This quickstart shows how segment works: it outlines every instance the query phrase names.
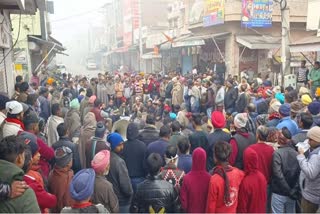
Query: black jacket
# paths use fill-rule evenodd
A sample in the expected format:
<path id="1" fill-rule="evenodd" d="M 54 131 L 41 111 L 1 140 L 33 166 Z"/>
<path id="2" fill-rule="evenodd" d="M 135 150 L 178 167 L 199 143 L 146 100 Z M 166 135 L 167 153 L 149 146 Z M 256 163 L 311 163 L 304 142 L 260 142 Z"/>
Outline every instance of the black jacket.
<path id="1" fill-rule="evenodd" d="M 153 142 L 159 139 L 159 131 L 155 126 L 147 124 L 143 130 L 141 130 L 137 139 L 145 143 L 147 147 L 151 142 Z"/>
<path id="2" fill-rule="evenodd" d="M 224 105 L 226 110 L 233 109 L 235 108 L 236 102 L 238 98 L 238 89 L 234 87 L 233 87 L 229 89 L 228 89 L 225 94 Z"/>
<path id="3" fill-rule="evenodd" d="M 172 98 L 173 82 L 171 81 L 170 81 L 167 86 L 165 90 L 165 98 L 170 99 Z"/>
<path id="4" fill-rule="evenodd" d="M 145 177 L 147 174 L 144 165 L 144 156 L 145 158 L 147 148 L 145 144 L 141 141 L 137 140 L 138 134 L 139 136 L 138 125 L 136 124 L 129 124 L 128 128 L 127 129 L 127 136 L 128 140 L 126 141 L 124 145 L 124 149 L 122 155 L 126 163 L 128 170 L 128 171 L 130 178 L 136 178 Z"/>
<path id="5" fill-rule="evenodd" d="M 162 180 L 157 176 L 149 176 L 146 180 L 138 185 L 136 193 L 133 200 L 131 208 L 131 212 L 150 213 L 150 208 L 153 208 L 154 213 L 158 213 L 164 207 L 164 213 L 174 213 L 179 212 L 180 208 L 179 207 L 179 198 L 177 193 L 172 184 L 164 180 Z"/>
<path id="6" fill-rule="evenodd" d="M 78 146 L 70 141 L 68 137 L 60 137 L 59 141 L 58 141 L 52 145 L 52 148 L 55 150 L 63 146 L 67 147 L 71 149 L 73 154 L 73 162 L 72 169 L 74 172 L 74 174 L 81 170 L 80 156 L 79 155 Z"/>
<path id="7" fill-rule="evenodd" d="M 272 175 L 271 188 L 272 186 L 272 192 L 284 196 L 288 196 L 293 199 L 297 199 L 297 197 L 299 190 L 299 179 L 300 169 L 299 164 L 297 158 L 298 153 L 289 145 L 284 146 L 280 146 L 278 150 L 275 151 L 273 155 L 272 170 L 273 174 Z"/>
<path id="8" fill-rule="evenodd" d="M 231 138 L 231 136 L 230 134 L 225 132 L 221 129 L 216 128 L 213 133 L 209 134 L 208 137 L 209 143 L 209 147 L 207 155 L 207 170 L 210 171 L 214 166 L 214 155 L 213 151 L 214 147 L 215 144 L 220 141 L 229 142 Z"/>
<path id="9" fill-rule="evenodd" d="M 133 191 L 130 178 L 129 177 L 127 167 L 125 161 L 119 156 L 115 153 L 111 151 L 110 164 L 110 168 L 109 173 L 107 176 L 107 180 L 111 183 L 112 183 L 114 191 L 117 196 L 119 201 L 119 205 L 122 206 L 128 205 L 130 204 L 133 193 Z"/>
<path id="10" fill-rule="evenodd" d="M 240 113 L 244 113 L 248 105 L 248 99 L 246 93 L 242 93 L 242 95 L 241 93 L 236 103 L 236 112 Z"/>

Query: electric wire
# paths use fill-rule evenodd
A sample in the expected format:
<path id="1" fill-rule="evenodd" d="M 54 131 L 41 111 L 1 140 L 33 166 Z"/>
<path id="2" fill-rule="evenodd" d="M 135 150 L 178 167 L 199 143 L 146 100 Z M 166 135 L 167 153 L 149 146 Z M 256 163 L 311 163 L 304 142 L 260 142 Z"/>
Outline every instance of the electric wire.
<path id="1" fill-rule="evenodd" d="M 13 50 L 14 48 L 17 44 L 20 36 L 21 26 L 21 11 L 20 13 L 19 22 L 18 33 L 17 38 L 15 42 L 11 48 L 8 52 L 4 57 L 0 63 L 1 64 L 3 63 L 8 56 Z"/>

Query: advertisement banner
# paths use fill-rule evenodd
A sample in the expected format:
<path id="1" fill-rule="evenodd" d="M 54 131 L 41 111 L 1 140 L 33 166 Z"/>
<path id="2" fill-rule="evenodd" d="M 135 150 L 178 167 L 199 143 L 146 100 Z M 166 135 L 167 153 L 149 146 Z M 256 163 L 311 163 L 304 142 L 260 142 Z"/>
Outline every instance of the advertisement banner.
<path id="1" fill-rule="evenodd" d="M 225 0 L 205 0 L 204 8 L 204 12 L 203 23 L 204 27 L 207 27 L 222 24 L 224 23 L 224 14 L 225 4 Z"/>
<path id="2" fill-rule="evenodd" d="M 271 0 L 242 0 L 242 18 L 241 23 L 242 27 L 255 28 L 265 28 L 272 27 L 272 17 L 273 1 Z"/>

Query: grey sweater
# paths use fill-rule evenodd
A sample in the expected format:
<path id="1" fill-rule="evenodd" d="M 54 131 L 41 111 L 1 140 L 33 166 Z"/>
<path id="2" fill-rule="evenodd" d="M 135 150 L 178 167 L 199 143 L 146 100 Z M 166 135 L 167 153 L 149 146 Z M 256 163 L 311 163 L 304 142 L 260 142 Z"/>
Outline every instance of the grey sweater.
<path id="1" fill-rule="evenodd" d="M 301 169 L 300 180 L 300 185 L 303 197 L 307 200 L 311 202 L 316 204 L 320 204 L 320 147 L 318 147 L 309 154 L 308 158 L 307 158 L 303 155 L 298 155 L 297 158 Z"/>

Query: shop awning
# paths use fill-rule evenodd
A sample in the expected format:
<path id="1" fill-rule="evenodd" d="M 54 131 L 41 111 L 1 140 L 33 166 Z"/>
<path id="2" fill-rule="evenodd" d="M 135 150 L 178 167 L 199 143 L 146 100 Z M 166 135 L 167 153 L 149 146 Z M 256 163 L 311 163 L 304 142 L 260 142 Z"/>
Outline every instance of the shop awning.
<path id="1" fill-rule="evenodd" d="M 154 52 L 150 52 L 142 55 L 142 59 L 146 59 L 144 60 L 149 59 L 157 59 L 162 58 L 161 54 L 155 54 Z"/>
<path id="2" fill-rule="evenodd" d="M 318 37 L 315 35 L 313 36 L 306 37 L 302 39 L 292 43 L 288 46 L 290 46 L 290 52 L 307 52 L 320 51 L 320 37 Z"/>
<path id="3" fill-rule="evenodd" d="M 215 38 L 213 39 L 222 38 L 223 38 L 231 33 L 229 32 L 222 32 L 224 33 L 210 34 L 202 35 L 198 35 L 190 34 L 184 37 L 179 38 L 174 40 L 173 44 L 172 42 L 172 47 L 176 48 L 177 47 L 181 47 L 198 46 L 205 45 L 205 40 L 208 39 Z"/>
<path id="4" fill-rule="evenodd" d="M 40 37 L 42 36 L 35 35 L 31 35 L 33 36 L 28 36 L 28 41 L 35 42 L 37 44 L 44 45 L 48 47 L 49 48 L 53 48 L 53 46 L 56 53 L 60 53 L 66 50 L 65 46 L 64 48 L 62 44 L 57 40 L 50 36 L 48 39 L 49 40 L 44 40 Z"/>
<path id="5" fill-rule="evenodd" d="M 250 49 L 272 49 L 279 48 L 281 44 L 281 37 L 263 36 L 246 35 L 242 35 L 240 36 L 236 36 L 236 41 L 240 44 Z"/>

